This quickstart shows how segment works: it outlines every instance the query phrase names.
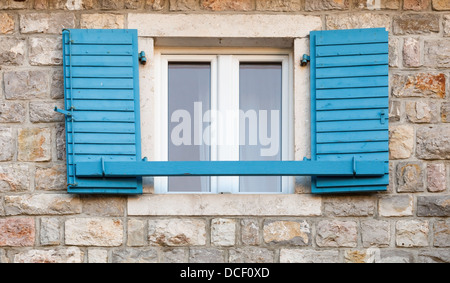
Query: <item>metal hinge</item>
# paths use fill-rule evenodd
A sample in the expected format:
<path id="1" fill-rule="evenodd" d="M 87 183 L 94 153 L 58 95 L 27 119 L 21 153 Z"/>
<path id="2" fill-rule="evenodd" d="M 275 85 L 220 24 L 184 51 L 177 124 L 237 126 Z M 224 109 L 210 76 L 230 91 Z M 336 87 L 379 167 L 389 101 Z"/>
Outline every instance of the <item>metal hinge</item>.
<path id="1" fill-rule="evenodd" d="M 141 51 L 138 56 L 139 60 L 139 62 L 143 65 L 145 65 L 147 61 L 146 55 L 144 51 Z"/>

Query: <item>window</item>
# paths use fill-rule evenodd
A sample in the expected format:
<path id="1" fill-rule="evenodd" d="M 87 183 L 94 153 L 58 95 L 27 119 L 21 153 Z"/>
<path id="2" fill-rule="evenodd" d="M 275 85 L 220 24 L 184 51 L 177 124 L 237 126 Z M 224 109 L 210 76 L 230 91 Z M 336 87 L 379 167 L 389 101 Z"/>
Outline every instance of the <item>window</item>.
<path id="1" fill-rule="evenodd" d="M 225 161 L 292 160 L 293 153 L 292 140 L 292 126 L 293 120 L 290 70 L 291 60 L 289 52 L 283 50 L 269 52 L 258 50 L 257 54 L 239 54 L 242 50 L 220 50 L 220 52 L 199 55 L 198 51 L 185 50 L 185 54 L 177 50 L 176 55 L 169 51 L 162 50 L 156 53 L 159 61 L 159 88 L 157 92 L 159 111 L 154 122 L 159 131 L 158 161 Z M 293 190 L 292 177 L 269 176 L 206 176 L 198 177 L 156 177 L 155 182 L 155 192 L 160 193 L 278 193 L 287 193 Z M 248 53 L 252 50 L 243 50 Z"/>

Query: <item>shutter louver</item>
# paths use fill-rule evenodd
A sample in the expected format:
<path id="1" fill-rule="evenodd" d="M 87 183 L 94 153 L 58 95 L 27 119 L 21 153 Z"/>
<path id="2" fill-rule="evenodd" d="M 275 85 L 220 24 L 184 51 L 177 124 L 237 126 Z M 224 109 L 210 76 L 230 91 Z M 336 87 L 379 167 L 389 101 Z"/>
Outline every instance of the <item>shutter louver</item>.
<path id="1" fill-rule="evenodd" d="M 312 177 L 312 193 L 321 193 L 372 191 L 386 190 L 389 181 L 388 124 L 388 32 L 381 28 L 371 29 L 316 31 L 310 33 L 311 55 L 311 134 L 312 138 L 311 147 L 312 160 L 323 161 L 341 161 L 348 160 L 385 161 L 385 175 L 378 177 Z"/>
<path id="2" fill-rule="evenodd" d="M 72 29 L 63 31 L 63 56 L 66 120 L 66 142 L 68 189 L 68 193 L 135 194 L 142 193 L 142 177 L 124 178 L 85 178 L 75 177 L 76 163 L 95 161 L 99 162 L 106 161 L 140 161 L 140 129 L 137 30 L 86 30 Z"/>

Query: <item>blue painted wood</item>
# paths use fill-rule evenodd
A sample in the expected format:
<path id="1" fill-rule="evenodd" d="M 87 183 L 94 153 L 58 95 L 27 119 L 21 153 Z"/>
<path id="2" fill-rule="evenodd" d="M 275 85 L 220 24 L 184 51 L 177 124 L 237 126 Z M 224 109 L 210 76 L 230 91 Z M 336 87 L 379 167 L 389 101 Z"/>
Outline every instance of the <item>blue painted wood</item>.
<path id="1" fill-rule="evenodd" d="M 386 190 L 389 181 L 388 122 L 386 118 L 388 110 L 388 33 L 382 29 L 366 29 L 323 31 L 315 31 L 310 33 L 311 67 L 311 159 L 319 161 L 378 160 L 385 164 L 384 175 L 367 177 L 347 177 L 343 176 L 335 177 L 329 177 L 317 176 L 312 178 L 312 193 L 337 193 Z"/>
<path id="2" fill-rule="evenodd" d="M 374 66 L 360 66 L 340 67 L 318 68 L 316 72 L 316 78 L 335 78 L 356 77 L 379 76 L 385 75 L 387 72 L 388 66 L 384 65 L 376 65 Z"/>
<path id="3" fill-rule="evenodd" d="M 142 177 L 112 178 L 84 178 L 75 176 L 77 162 L 85 162 L 106 160 L 111 161 L 136 161 L 141 159 L 140 144 L 140 130 L 137 34 L 137 30 L 82 30 L 72 29 L 63 31 L 63 48 L 64 52 L 63 61 L 64 69 L 65 108 L 73 114 L 66 118 L 66 138 L 68 193 L 87 194 L 99 193 L 106 194 L 142 194 Z"/>
<path id="4" fill-rule="evenodd" d="M 354 163 L 353 161 L 327 161 L 323 162 L 317 161 L 150 161 L 122 162 L 106 161 L 104 162 L 83 162 L 77 163 L 76 176 L 89 176 L 93 177 L 98 176 L 114 177 L 133 176 L 238 176 L 344 176 L 365 176 L 369 175 L 374 176 L 384 176 L 384 163 L 379 161 L 358 161 Z"/>
<path id="5" fill-rule="evenodd" d="M 333 45 L 317 46 L 316 51 L 316 56 L 324 57 L 325 56 L 333 56 L 356 55 L 364 55 L 383 54 L 388 53 L 388 47 L 383 43 L 375 43 L 371 44 L 360 44 L 338 45 Z"/>
<path id="6" fill-rule="evenodd" d="M 316 89 L 316 100 L 324 99 L 347 98 L 353 98 L 376 97 L 388 97 L 388 87 L 373 87 L 369 88 L 359 88 L 337 89 Z"/>

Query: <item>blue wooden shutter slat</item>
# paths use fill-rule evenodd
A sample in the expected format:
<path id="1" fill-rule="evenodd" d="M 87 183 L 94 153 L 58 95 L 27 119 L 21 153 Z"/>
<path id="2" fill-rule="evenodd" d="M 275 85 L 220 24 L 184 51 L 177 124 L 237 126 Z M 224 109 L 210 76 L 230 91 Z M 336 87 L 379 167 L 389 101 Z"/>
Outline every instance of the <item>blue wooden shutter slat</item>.
<path id="1" fill-rule="evenodd" d="M 72 193 L 129 194 L 137 194 L 142 193 L 142 178 L 138 177 L 128 178 L 85 178 L 75 177 L 76 166 L 77 162 L 97 162 L 101 165 L 101 160 L 108 161 L 137 161 L 141 159 L 140 146 L 140 126 L 139 99 L 137 34 L 137 30 L 80 30 L 74 29 L 63 32 L 65 103 L 66 110 L 71 111 L 73 119 L 69 116 L 66 117 L 66 140 L 68 185 L 68 192 Z"/>
<path id="2" fill-rule="evenodd" d="M 351 30 L 317 31 L 311 32 L 311 128 L 312 136 L 311 141 L 312 159 L 320 161 L 369 160 L 385 161 L 385 175 L 373 177 L 312 177 L 312 193 L 326 193 L 372 191 L 386 190 L 389 181 L 388 152 L 388 33 L 383 29 L 358 29 Z"/>

